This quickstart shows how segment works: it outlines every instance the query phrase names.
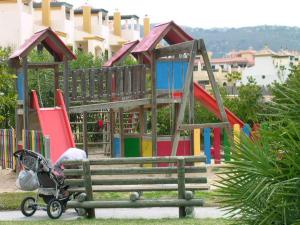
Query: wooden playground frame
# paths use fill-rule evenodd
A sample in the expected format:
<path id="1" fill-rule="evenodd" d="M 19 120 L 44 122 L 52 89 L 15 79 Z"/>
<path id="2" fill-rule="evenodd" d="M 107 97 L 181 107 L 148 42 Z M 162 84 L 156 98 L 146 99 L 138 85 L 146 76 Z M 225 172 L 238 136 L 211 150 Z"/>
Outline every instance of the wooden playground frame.
<path id="1" fill-rule="evenodd" d="M 199 128 L 225 128 L 229 139 L 232 134 L 231 129 L 213 73 L 203 39 L 193 40 L 173 22 L 157 26 L 160 31 L 158 35 L 149 40 L 148 36 L 140 42 L 129 43 L 129 48 L 121 55 L 108 65 L 113 67 L 94 68 L 71 70 L 69 68 L 68 61 L 76 58 L 50 28 L 37 33 L 16 52 L 10 59 L 10 64 L 16 69 L 18 77 L 24 76 L 23 100 L 18 101 L 17 115 L 17 143 L 20 143 L 22 130 L 29 130 L 29 114 L 30 108 L 28 84 L 28 69 L 32 68 L 39 69 L 51 68 L 54 72 L 54 89 L 62 88 L 67 108 L 69 114 L 80 114 L 82 126 L 82 147 L 88 152 L 89 144 L 88 113 L 107 112 L 109 120 L 107 129 L 110 142 L 110 153 L 106 154 L 111 156 L 114 148 L 114 136 L 117 128 L 120 135 L 121 157 L 124 157 L 124 140 L 127 128 L 124 113 L 135 112 L 138 116 L 138 124 L 131 129 L 139 132 L 137 136 L 141 138 L 146 134 L 147 120 L 146 112 L 151 111 L 152 156 L 157 156 L 157 112 L 159 108 L 170 105 L 174 110 L 174 125 L 171 131 L 172 156 L 176 156 L 181 131 L 186 130 L 190 131 L 191 149 L 193 145 L 193 130 Z M 194 124 L 193 71 L 196 55 L 202 57 L 220 114 L 221 123 L 212 123 Z M 166 61 L 171 62 L 180 60 L 187 62 L 187 70 L 180 97 L 175 97 L 158 92 L 156 87 L 157 83 L 156 65 L 158 61 Z M 54 62 L 42 63 L 28 63 L 27 58 L 30 50 L 42 44 L 54 57 Z M 122 61 L 131 52 L 137 60 L 138 64 L 130 66 L 111 66 Z M 156 48 L 160 41 L 165 38 L 174 39 L 170 41 L 176 43 L 166 47 Z M 188 123 L 184 123 L 184 114 L 188 106 Z M 147 83 L 147 77 L 150 73 L 151 83 Z M 118 129 L 116 123 L 118 117 Z"/>

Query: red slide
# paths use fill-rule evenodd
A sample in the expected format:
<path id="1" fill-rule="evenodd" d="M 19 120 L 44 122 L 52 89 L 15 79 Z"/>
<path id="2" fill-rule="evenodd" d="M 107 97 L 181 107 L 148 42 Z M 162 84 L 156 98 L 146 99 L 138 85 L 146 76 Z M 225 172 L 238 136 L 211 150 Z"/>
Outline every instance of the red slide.
<path id="1" fill-rule="evenodd" d="M 44 136 L 50 136 L 50 154 L 51 162 L 55 163 L 56 161 L 68 148 L 75 147 L 75 143 L 73 137 L 71 129 L 64 102 L 62 91 L 57 89 L 56 94 L 56 107 L 52 108 L 40 108 L 36 91 L 32 91 L 32 95 L 33 99 L 32 104 L 33 107 L 37 112 L 38 117 L 41 129 Z"/>
<path id="2" fill-rule="evenodd" d="M 204 89 L 201 86 L 194 82 L 194 97 L 205 107 L 220 119 L 221 119 L 220 112 L 219 112 L 217 103 L 214 97 L 213 97 Z M 232 126 L 235 124 L 239 124 L 241 128 L 244 126 L 244 122 L 241 120 L 234 114 L 226 108 L 225 109 L 228 120 Z"/>

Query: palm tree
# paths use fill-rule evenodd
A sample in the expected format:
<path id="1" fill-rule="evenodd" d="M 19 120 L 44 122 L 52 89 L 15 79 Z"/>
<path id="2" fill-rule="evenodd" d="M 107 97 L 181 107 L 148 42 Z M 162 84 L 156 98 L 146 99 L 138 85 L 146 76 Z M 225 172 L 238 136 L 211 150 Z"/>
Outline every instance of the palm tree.
<path id="1" fill-rule="evenodd" d="M 268 120 L 266 124 L 261 126 L 259 133 L 254 140 L 242 136 L 240 144 L 233 145 L 232 157 L 232 161 L 228 163 L 227 169 L 220 174 L 221 180 L 218 185 L 220 188 L 220 195 L 224 197 L 224 207 L 232 213 L 231 216 L 238 215 L 242 224 L 299 224 L 300 220 L 300 91 L 300 67 L 294 70 L 285 84 L 277 84 L 273 89 L 273 102 L 268 108 Z"/>

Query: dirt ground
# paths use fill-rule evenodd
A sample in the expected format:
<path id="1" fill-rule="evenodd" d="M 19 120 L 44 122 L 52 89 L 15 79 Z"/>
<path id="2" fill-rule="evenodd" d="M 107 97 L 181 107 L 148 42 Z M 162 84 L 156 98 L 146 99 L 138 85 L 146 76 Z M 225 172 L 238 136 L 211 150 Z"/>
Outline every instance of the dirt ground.
<path id="1" fill-rule="evenodd" d="M 16 180 L 17 176 L 15 172 L 10 169 L 0 169 L 0 193 L 7 192 L 12 192 L 19 191 L 16 186 Z"/>

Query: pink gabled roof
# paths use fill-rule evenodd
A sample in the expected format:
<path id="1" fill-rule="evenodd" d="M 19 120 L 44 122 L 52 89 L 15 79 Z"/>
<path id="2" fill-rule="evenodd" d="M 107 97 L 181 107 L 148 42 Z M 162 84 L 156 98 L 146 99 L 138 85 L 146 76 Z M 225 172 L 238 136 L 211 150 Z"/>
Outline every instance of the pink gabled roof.
<path id="1" fill-rule="evenodd" d="M 27 56 L 31 50 L 39 44 L 42 44 L 54 57 L 56 61 L 63 61 L 65 56 L 68 60 L 76 59 L 76 56 L 74 54 L 64 43 L 53 30 L 49 27 L 49 28 L 39 31 L 35 33 L 28 39 L 15 51 L 13 53 L 10 57 L 10 59 L 18 59 L 22 57 Z"/>
<path id="2" fill-rule="evenodd" d="M 130 54 L 131 50 L 139 43 L 139 40 L 135 40 L 137 41 L 130 42 L 123 45 L 123 47 L 116 52 L 103 66 L 104 67 L 110 67 L 112 66 L 119 61 L 124 57 L 129 54 Z"/>
<path id="3" fill-rule="evenodd" d="M 147 52 L 153 50 L 159 42 L 163 39 L 169 43 L 170 45 L 188 41 L 193 40 L 193 38 L 185 32 L 185 31 L 172 21 L 171 21 L 167 23 L 160 24 L 154 27 L 145 38 L 141 40 L 139 44 L 132 50 L 132 53 L 136 53 Z"/>

